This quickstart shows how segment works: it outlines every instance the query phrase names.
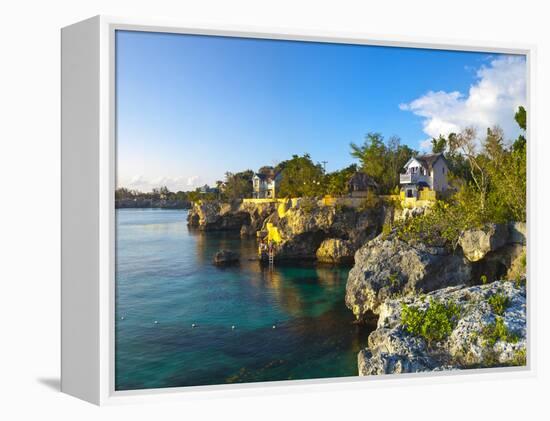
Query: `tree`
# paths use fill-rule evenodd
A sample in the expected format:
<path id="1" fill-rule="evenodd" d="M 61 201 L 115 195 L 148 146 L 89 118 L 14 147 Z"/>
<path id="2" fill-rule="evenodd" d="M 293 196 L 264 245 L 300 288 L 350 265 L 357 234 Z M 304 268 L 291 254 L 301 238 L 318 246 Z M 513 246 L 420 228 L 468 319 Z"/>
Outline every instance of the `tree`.
<path id="1" fill-rule="evenodd" d="M 509 148 L 504 145 L 503 134 L 499 127 L 488 130 L 484 146 L 485 152 L 489 161 L 490 186 L 489 203 L 493 219 L 504 221 L 509 220 L 526 221 L 526 198 L 527 180 L 526 139 L 522 133 Z M 519 126 L 525 131 L 526 112 L 521 106 L 515 116 Z"/>
<path id="2" fill-rule="evenodd" d="M 253 189 L 252 184 L 252 179 L 255 173 L 251 170 L 247 170 L 240 172 L 236 173 L 226 172 L 225 176 L 226 182 L 224 193 L 227 198 L 231 200 L 239 199 L 251 197 Z"/>
<path id="3" fill-rule="evenodd" d="M 522 106 L 520 106 L 514 117 L 520 128 L 525 132 L 527 129 L 527 117 L 525 108 Z M 514 151 L 518 151 L 525 147 L 526 143 L 526 139 L 524 134 L 520 134 L 513 144 Z"/>
<path id="4" fill-rule="evenodd" d="M 384 143 L 382 135 L 379 133 L 368 133 L 366 136 L 362 145 L 358 145 L 354 143 L 350 144 L 352 156 L 360 161 L 361 165 L 360 169 L 380 183 L 383 177 L 386 168 L 386 147 Z"/>
<path id="5" fill-rule="evenodd" d="M 525 131 L 527 130 L 527 114 L 525 109 L 523 106 L 519 106 L 517 112 L 516 112 L 514 117 L 520 128 Z"/>
<path id="6" fill-rule="evenodd" d="M 357 164 L 353 164 L 343 169 L 325 175 L 325 179 L 324 184 L 327 194 L 340 195 L 348 193 L 348 182 L 351 177 L 357 172 Z"/>
<path id="7" fill-rule="evenodd" d="M 309 154 L 304 154 L 303 156 L 293 155 L 291 159 L 285 162 L 278 194 L 284 197 L 313 197 L 322 194 L 324 189 L 323 167 L 318 163 L 313 163 Z"/>
<path id="8" fill-rule="evenodd" d="M 390 192 L 395 186 L 399 184 L 399 172 L 404 165 L 416 152 L 405 145 L 401 145 L 401 141 L 399 137 L 395 136 L 390 137 L 386 145 L 381 134 L 377 133 L 369 133 L 365 138 L 364 142 L 361 146 L 354 143 L 350 143 L 351 151 L 351 155 L 359 160 L 361 164 L 361 170 L 374 179 L 379 185 L 382 192 Z"/>
<path id="9" fill-rule="evenodd" d="M 469 172 L 471 179 L 477 190 L 479 198 L 479 204 L 481 212 L 485 212 L 486 206 L 487 193 L 489 185 L 488 171 L 484 161 L 483 156 L 477 153 L 477 147 L 476 138 L 477 134 L 474 127 L 468 127 L 458 134 L 453 134 L 453 136 L 449 136 L 449 148 L 452 153 L 457 152 L 461 153 L 467 161 L 469 166 Z"/>
<path id="10" fill-rule="evenodd" d="M 431 142 L 432 146 L 432 153 L 443 153 L 446 151 L 447 147 L 447 139 L 440 134 L 438 138 L 432 138 Z"/>

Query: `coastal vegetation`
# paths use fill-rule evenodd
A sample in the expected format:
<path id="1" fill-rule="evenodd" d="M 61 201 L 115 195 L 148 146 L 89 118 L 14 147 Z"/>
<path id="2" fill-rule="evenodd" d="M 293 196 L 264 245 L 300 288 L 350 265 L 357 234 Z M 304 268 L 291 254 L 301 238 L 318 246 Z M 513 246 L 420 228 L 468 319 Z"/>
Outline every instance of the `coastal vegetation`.
<path id="1" fill-rule="evenodd" d="M 467 229 L 478 228 L 488 223 L 504 223 L 508 221 L 526 222 L 526 176 L 527 172 L 526 139 L 523 133 L 509 145 L 505 143 L 502 130 L 498 127 L 488 128 L 483 140 L 478 144 L 476 133 L 473 128 L 468 128 L 458 134 L 451 134 L 446 138 L 432 139 L 433 151 L 444 151 L 447 160 L 452 163 L 449 167 L 458 169 L 459 177 L 453 171 L 451 181 L 454 193 L 440 199 L 430 210 L 419 217 L 405 221 L 397 227 L 398 234 L 404 241 L 417 240 L 432 244 L 439 243 L 443 238 L 451 247 L 456 248 L 460 233 Z M 526 111 L 521 106 L 515 116 L 518 125 L 525 131 Z"/>
<path id="2" fill-rule="evenodd" d="M 401 321 L 407 332 L 414 335 L 423 337 L 429 345 L 435 342 L 445 339 L 450 335 L 456 324 L 460 315 L 460 307 L 454 302 L 440 302 L 431 298 L 427 308 L 423 309 L 415 306 L 402 304 Z"/>

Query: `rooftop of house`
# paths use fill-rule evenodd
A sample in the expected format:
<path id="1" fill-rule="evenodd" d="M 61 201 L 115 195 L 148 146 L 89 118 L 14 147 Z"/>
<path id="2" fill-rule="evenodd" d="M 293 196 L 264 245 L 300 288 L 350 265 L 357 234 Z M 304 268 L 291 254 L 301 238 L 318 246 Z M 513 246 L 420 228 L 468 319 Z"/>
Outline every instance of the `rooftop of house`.
<path id="1" fill-rule="evenodd" d="M 437 160 L 441 158 L 442 159 L 446 161 L 444 157 L 443 153 L 434 153 L 430 154 L 418 155 L 410 159 L 405 165 L 406 168 L 413 159 L 414 159 L 419 162 L 422 166 L 428 170 L 430 170 Z"/>
<path id="2" fill-rule="evenodd" d="M 363 172 L 358 171 L 351 176 L 348 182 L 348 186 L 354 190 L 367 190 L 368 188 L 372 188 L 376 189 L 379 187 L 377 183 L 370 176 Z"/>
<path id="3" fill-rule="evenodd" d="M 257 177 L 261 180 L 272 180 L 276 178 L 280 173 L 280 171 L 277 172 L 273 171 L 271 172 L 261 172 L 255 173 L 255 177 Z"/>

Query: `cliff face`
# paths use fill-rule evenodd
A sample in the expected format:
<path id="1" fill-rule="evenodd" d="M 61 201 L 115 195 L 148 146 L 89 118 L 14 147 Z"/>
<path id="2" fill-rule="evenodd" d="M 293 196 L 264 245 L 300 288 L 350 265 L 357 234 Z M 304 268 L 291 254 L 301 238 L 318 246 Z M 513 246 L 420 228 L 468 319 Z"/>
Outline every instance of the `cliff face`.
<path id="1" fill-rule="evenodd" d="M 251 234 L 261 227 L 266 217 L 275 211 L 275 204 L 259 204 L 253 205 L 236 202 L 232 203 L 226 203 L 215 201 L 206 201 L 199 203 L 194 203 L 188 214 L 188 225 L 205 231 L 222 230 L 231 231 L 239 231 L 246 226 Z"/>
<path id="2" fill-rule="evenodd" d="M 349 263 L 353 261 L 353 254 L 365 242 L 379 234 L 382 227 L 387 209 L 381 207 L 362 211 L 351 208 L 340 209 L 329 206 L 316 206 L 311 208 L 297 207 L 288 209 L 283 216 L 275 215 L 265 221 L 276 227 L 279 238 L 275 251 L 275 259 L 315 259 L 328 263 Z"/>
<path id="3" fill-rule="evenodd" d="M 244 236 L 257 234 L 261 237 L 276 237 L 275 258 L 280 260 L 295 259 L 317 260 L 328 263 L 351 263 L 356 250 L 366 242 L 380 233 L 383 224 L 388 217 L 393 218 L 393 209 L 381 207 L 367 210 L 359 210 L 352 208 L 339 208 L 331 206 L 322 206 L 315 202 L 312 206 L 310 201 L 294 203 L 223 203 L 212 201 L 194 204 L 188 214 L 188 225 L 203 230 L 238 230 Z"/>
<path id="4" fill-rule="evenodd" d="M 525 274 L 525 233 L 524 224 L 495 225 L 491 224 L 482 229 L 467 231 L 462 234 L 460 241 L 462 246 L 453 251 L 443 247 L 429 247 L 423 244 L 410 244 L 400 240 L 394 233 L 386 237 L 380 236 L 366 243 L 355 254 L 355 264 L 349 274 L 346 289 L 346 304 L 353 312 L 358 319 L 365 319 L 373 313 L 378 314 L 384 301 L 389 298 L 429 292 L 439 289 L 462 284 L 473 285 L 504 278 L 515 279 Z"/>
<path id="5" fill-rule="evenodd" d="M 422 297 L 410 297 L 387 300 L 380 307 L 377 329 L 370 334 L 368 340 L 368 347 L 358 353 L 358 369 L 360 376 L 447 370 L 467 368 L 519 365 L 526 365 L 526 295 L 525 286 L 520 286 L 508 281 L 497 281 L 487 285 L 468 287 L 451 287 L 439 290 Z M 422 313 L 435 302 L 456 306 L 457 310 L 445 338 L 430 344 L 420 335 L 411 334 L 402 320 L 402 314 L 404 307 L 415 307 Z M 500 297 L 501 306 L 497 307 L 495 297 Z"/>

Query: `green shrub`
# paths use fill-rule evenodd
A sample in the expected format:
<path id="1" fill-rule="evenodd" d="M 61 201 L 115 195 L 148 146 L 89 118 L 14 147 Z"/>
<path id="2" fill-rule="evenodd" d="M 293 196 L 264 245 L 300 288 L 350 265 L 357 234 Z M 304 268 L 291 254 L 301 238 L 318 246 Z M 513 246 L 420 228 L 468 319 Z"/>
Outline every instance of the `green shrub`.
<path id="1" fill-rule="evenodd" d="M 310 214 L 318 207 L 317 202 L 314 198 L 304 197 L 300 199 L 300 203 L 299 206 L 305 213 Z"/>
<path id="2" fill-rule="evenodd" d="M 366 197 L 362 200 L 358 207 L 359 212 L 360 211 L 364 211 L 376 208 L 380 204 L 380 200 L 377 195 L 377 194 L 370 190 L 369 190 Z"/>
<path id="3" fill-rule="evenodd" d="M 454 249 L 458 246 L 458 241 L 461 233 L 465 230 L 471 228 L 478 228 L 483 225 L 480 215 L 468 210 L 463 206 L 456 202 L 446 202 L 438 199 L 434 205 L 426 211 L 423 215 L 408 219 L 400 223 L 397 230 L 398 238 L 404 241 L 420 241 L 430 245 L 447 245 Z"/>
<path id="4" fill-rule="evenodd" d="M 506 326 L 502 317 L 497 316 L 494 323 L 487 325 L 482 331 L 482 337 L 484 341 L 485 345 L 492 347 L 499 341 L 503 341 L 512 343 L 516 343 L 518 340 L 518 336 L 510 332 Z"/>
<path id="5" fill-rule="evenodd" d="M 389 223 L 384 223 L 382 229 L 382 233 L 383 237 L 386 237 L 391 233 L 392 229 L 392 225 Z"/>
<path id="6" fill-rule="evenodd" d="M 434 342 L 440 341 L 446 338 L 450 335 L 456 324 L 460 315 L 460 310 L 457 304 L 453 302 L 441 302 L 430 299 L 428 307 L 424 310 L 403 304 L 401 316 L 401 321 L 406 331 L 413 335 L 423 337 L 430 345 Z"/>
<path id="7" fill-rule="evenodd" d="M 510 365 L 515 366 L 525 366 L 527 363 L 527 352 L 525 348 L 523 348 L 516 351 L 510 363 Z"/>
<path id="8" fill-rule="evenodd" d="M 509 299 L 506 295 L 498 293 L 497 293 L 487 299 L 489 300 L 487 300 L 493 311 L 498 315 L 502 316 L 509 305 Z"/>

